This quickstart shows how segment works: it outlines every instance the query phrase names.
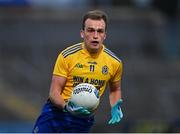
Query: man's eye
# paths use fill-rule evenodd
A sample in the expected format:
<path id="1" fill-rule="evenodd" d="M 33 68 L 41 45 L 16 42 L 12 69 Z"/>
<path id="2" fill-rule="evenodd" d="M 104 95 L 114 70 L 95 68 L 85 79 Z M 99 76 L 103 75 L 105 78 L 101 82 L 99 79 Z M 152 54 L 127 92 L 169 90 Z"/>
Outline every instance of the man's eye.
<path id="1" fill-rule="evenodd" d="M 104 33 L 104 30 L 102 29 L 97 30 L 98 33 Z"/>
<path id="2" fill-rule="evenodd" d="M 96 33 L 100 33 L 100 34 L 105 32 L 105 30 L 103 29 L 96 29 L 98 30 L 92 29 L 87 29 L 87 32 L 92 33 L 96 31 L 98 32 Z"/>
<path id="3" fill-rule="evenodd" d="M 93 29 L 86 29 L 88 30 L 86 31 L 91 33 L 96 31 Z"/>

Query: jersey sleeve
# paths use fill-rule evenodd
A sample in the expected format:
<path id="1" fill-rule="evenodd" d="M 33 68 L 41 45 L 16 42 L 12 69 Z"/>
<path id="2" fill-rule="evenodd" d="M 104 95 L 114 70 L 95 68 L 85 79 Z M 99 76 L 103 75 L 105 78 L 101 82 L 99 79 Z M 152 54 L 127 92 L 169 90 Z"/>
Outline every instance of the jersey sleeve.
<path id="1" fill-rule="evenodd" d="M 59 54 L 54 67 L 53 74 L 55 75 L 64 76 L 62 77 L 67 77 L 68 71 L 68 67 L 63 56 L 61 55 L 63 54 Z"/>
<path id="2" fill-rule="evenodd" d="M 114 71 L 114 76 L 112 77 L 111 82 L 115 82 L 121 80 L 122 76 L 123 68 L 123 64 L 121 61 L 116 68 L 115 73 Z"/>

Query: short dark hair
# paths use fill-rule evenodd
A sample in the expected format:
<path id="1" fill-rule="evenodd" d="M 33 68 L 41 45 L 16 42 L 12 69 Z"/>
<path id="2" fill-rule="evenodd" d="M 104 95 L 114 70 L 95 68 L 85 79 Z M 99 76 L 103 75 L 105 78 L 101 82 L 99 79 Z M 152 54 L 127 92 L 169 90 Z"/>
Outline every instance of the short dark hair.
<path id="1" fill-rule="evenodd" d="M 93 20 L 99 20 L 103 19 L 105 23 L 105 31 L 107 28 L 108 18 L 106 13 L 100 10 L 91 10 L 93 11 L 88 11 L 83 17 L 82 27 L 83 31 L 85 27 L 85 21 L 89 18 Z"/>

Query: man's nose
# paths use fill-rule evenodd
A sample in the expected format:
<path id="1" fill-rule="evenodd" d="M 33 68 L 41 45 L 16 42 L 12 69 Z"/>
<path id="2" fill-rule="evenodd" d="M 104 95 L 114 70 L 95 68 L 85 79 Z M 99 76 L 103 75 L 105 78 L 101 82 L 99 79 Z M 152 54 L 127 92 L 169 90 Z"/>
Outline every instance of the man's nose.
<path id="1" fill-rule="evenodd" d="M 93 37 L 96 38 L 98 38 L 98 32 L 96 31 L 94 31 Z"/>

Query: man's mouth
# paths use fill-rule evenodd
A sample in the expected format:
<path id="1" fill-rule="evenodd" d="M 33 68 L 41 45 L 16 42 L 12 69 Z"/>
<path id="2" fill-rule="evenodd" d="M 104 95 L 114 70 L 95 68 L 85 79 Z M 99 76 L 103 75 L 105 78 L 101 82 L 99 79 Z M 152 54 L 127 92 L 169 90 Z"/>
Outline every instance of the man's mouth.
<path id="1" fill-rule="evenodd" d="M 97 41 L 92 41 L 91 44 L 96 45 L 100 43 Z"/>

